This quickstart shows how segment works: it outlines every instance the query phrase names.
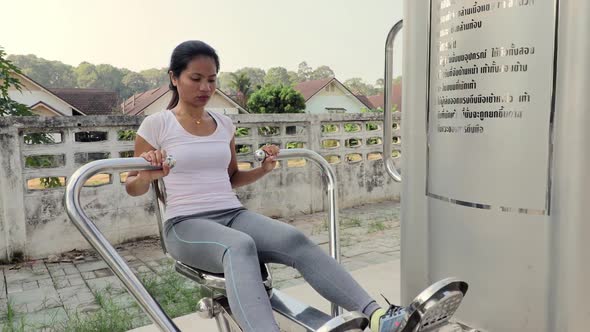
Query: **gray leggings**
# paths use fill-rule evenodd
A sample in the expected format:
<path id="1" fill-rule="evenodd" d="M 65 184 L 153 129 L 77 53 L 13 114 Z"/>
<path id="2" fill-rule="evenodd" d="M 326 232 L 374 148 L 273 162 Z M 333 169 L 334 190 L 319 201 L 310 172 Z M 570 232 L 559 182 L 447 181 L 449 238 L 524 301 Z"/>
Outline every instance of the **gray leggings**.
<path id="1" fill-rule="evenodd" d="M 165 223 L 165 243 L 171 256 L 191 266 L 214 273 L 224 273 L 226 280 L 226 289 L 230 307 L 244 331 L 278 332 L 279 329 L 274 319 L 267 294 L 261 281 L 260 263 L 278 263 L 290 266 L 298 270 L 309 284 L 326 299 L 350 311 L 360 311 L 368 316 L 380 306 L 367 294 L 345 269 L 297 229 L 289 225 L 242 208 L 208 212 L 173 218 Z"/>

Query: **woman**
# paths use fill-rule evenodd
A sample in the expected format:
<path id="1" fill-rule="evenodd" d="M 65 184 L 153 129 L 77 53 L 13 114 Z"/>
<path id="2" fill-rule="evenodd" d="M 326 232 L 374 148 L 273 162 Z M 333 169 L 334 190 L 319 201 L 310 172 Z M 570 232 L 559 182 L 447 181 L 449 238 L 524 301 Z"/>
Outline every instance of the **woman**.
<path id="1" fill-rule="evenodd" d="M 245 209 L 231 189 L 252 183 L 274 170 L 279 149 L 275 146 L 263 147 L 268 156 L 260 167 L 246 171 L 237 168 L 234 137 L 235 128 L 230 119 L 224 115 L 205 111 L 205 106 L 216 90 L 216 81 L 219 70 L 219 59 L 214 49 L 200 41 L 187 41 L 177 46 L 172 53 L 169 72 L 173 96 L 167 110 L 148 116 L 140 126 L 135 143 L 135 156 L 141 156 L 155 166 L 162 166 L 163 170 L 131 172 L 126 182 L 126 191 L 134 197 L 148 192 L 151 181 L 164 177 L 167 193 L 167 205 L 164 229 L 165 243 L 171 256 L 189 265 L 214 273 L 224 273 L 229 304 L 240 325 L 245 331 L 278 332 L 267 294 L 261 282 L 260 263 L 280 263 L 296 268 L 313 288 L 330 301 L 350 311 L 359 311 L 371 318 L 372 331 L 393 331 L 406 316 L 403 308 L 392 306 L 387 311 L 381 308 L 339 264 L 294 227 Z M 163 162 L 168 152 L 177 159 L 176 167 L 172 170 Z"/>

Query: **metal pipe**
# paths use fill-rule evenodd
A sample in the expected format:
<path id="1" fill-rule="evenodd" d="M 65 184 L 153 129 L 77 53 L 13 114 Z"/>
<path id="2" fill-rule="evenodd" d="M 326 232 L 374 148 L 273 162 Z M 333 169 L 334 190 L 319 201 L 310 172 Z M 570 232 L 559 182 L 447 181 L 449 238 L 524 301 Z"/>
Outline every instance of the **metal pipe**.
<path id="1" fill-rule="evenodd" d="M 181 331 L 147 291 L 118 253 L 84 212 L 80 203 L 80 192 L 85 182 L 94 175 L 101 172 L 133 171 L 146 170 L 156 170 L 161 168 L 152 166 L 144 158 L 117 158 L 100 160 L 88 163 L 74 172 L 68 181 L 65 194 L 65 207 L 69 217 L 81 233 L 113 271 L 151 319 L 162 331 Z"/>
<path id="2" fill-rule="evenodd" d="M 394 42 L 399 32 L 403 26 L 403 20 L 400 20 L 393 26 L 388 35 L 386 42 L 385 51 L 384 100 L 384 134 L 383 155 L 386 171 L 396 182 L 401 182 L 402 179 L 393 162 L 392 155 L 392 124 L 392 109 L 393 105 L 392 94 L 393 81 L 392 80 L 393 58 L 393 50 Z"/>
<path id="3" fill-rule="evenodd" d="M 329 230 L 330 246 L 330 256 L 340 263 L 339 227 L 338 220 L 338 194 L 336 178 L 333 169 L 324 157 L 314 151 L 307 149 L 298 149 L 281 149 L 277 158 L 277 160 L 281 160 L 293 158 L 304 158 L 313 162 L 320 167 L 321 171 L 327 177 L 327 187 L 329 202 L 329 220 L 330 226 Z M 260 149 L 255 152 L 255 158 L 259 161 L 263 161 L 266 157 L 266 153 Z M 332 316 L 335 317 L 341 314 L 343 310 L 333 303 L 332 304 Z"/>

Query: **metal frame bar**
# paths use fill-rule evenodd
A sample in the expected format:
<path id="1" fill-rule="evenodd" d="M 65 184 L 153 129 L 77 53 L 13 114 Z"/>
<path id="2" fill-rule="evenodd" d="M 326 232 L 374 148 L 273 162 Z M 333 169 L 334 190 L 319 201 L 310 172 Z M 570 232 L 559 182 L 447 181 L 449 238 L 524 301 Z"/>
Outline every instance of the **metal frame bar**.
<path id="1" fill-rule="evenodd" d="M 338 220 L 338 194 L 336 177 L 333 169 L 326 159 L 316 152 L 308 149 L 303 149 L 298 148 L 294 149 L 281 149 L 276 160 L 281 160 L 293 158 L 304 158 L 314 162 L 321 170 L 327 179 L 327 187 L 329 202 L 329 220 L 330 226 L 329 230 L 330 246 L 330 256 L 340 263 L 339 225 Z M 332 316 L 335 317 L 343 313 L 342 309 L 332 302 L 331 310 Z M 255 153 L 255 158 L 259 161 L 263 161 L 266 156 L 265 152 L 258 149 Z"/>
<path id="2" fill-rule="evenodd" d="M 171 331 L 176 332 L 180 330 L 163 310 L 155 299 L 151 296 L 126 263 L 100 231 L 84 212 L 80 203 L 80 192 L 85 182 L 94 175 L 101 172 L 111 172 L 145 170 L 155 170 L 160 168 L 152 166 L 145 159 L 138 157 L 134 158 L 118 158 L 99 160 L 86 164 L 73 173 L 68 182 L 65 193 L 65 205 L 68 215 L 74 224 L 86 239 L 105 261 L 110 268 L 123 283 L 126 288 L 133 296 L 154 323 L 163 331 Z"/>
<path id="3" fill-rule="evenodd" d="M 383 155 L 386 171 L 396 182 L 401 182 L 402 178 L 400 174 L 397 170 L 393 162 L 392 155 L 392 111 L 392 88 L 393 50 L 394 42 L 399 32 L 403 26 L 403 20 L 399 20 L 392 28 L 387 36 L 385 49 L 384 98 L 384 124 L 383 133 L 384 131 Z"/>

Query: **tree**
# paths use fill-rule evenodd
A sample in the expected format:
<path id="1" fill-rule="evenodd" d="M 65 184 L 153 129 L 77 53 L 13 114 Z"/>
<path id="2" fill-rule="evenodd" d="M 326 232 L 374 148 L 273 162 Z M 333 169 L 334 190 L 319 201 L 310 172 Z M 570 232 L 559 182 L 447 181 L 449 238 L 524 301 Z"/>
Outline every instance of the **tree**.
<path id="1" fill-rule="evenodd" d="M 125 88 L 122 82 L 122 80 L 125 75 L 120 69 L 108 64 L 102 64 L 95 66 L 94 70 L 95 70 L 97 77 L 96 81 L 92 83 L 93 87 L 103 89 L 109 91 L 116 91 L 119 95 L 123 92 Z"/>
<path id="2" fill-rule="evenodd" d="M 379 92 L 383 92 L 384 90 L 384 79 L 382 78 L 380 78 L 376 80 L 375 87 L 381 91 Z"/>
<path id="3" fill-rule="evenodd" d="M 291 82 L 288 71 L 282 67 L 273 67 L 268 70 L 264 79 L 265 84 L 270 85 L 291 85 Z"/>
<path id="4" fill-rule="evenodd" d="M 8 93 L 10 86 L 14 88 L 21 93 L 23 86 L 15 75 L 16 74 L 22 74 L 21 70 L 9 60 L 6 57 L 5 51 L 0 46 L 0 116 L 27 116 L 34 115 L 28 108 L 27 106 L 11 99 Z"/>
<path id="5" fill-rule="evenodd" d="M 323 65 L 323 66 L 318 67 L 314 70 L 312 72 L 310 76 L 312 81 L 313 80 L 317 80 L 331 78 L 335 77 L 335 74 L 333 70 L 328 66 Z"/>
<path id="6" fill-rule="evenodd" d="M 124 76 L 121 82 L 125 88 L 124 96 L 122 97 L 127 98 L 137 93 L 146 91 L 148 88 L 148 84 L 143 76 L 135 72 L 130 72 Z"/>
<path id="7" fill-rule="evenodd" d="M 305 101 L 303 95 L 289 86 L 276 86 L 268 85 L 253 93 L 248 101 L 248 108 L 251 112 L 258 113 L 303 113 L 305 109 Z"/>
<path id="8" fill-rule="evenodd" d="M 7 91 L 12 87 L 21 93 L 23 87 L 19 80 L 14 74 L 22 74 L 21 70 L 9 60 L 5 56 L 6 54 L 0 46 L 0 116 L 37 116 L 27 106 L 11 99 Z M 54 139 L 50 135 L 42 133 L 32 133 L 24 135 L 25 143 L 30 144 L 41 144 L 54 143 Z M 27 158 L 26 164 L 30 166 L 44 166 L 51 162 L 44 156 L 34 156 Z M 58 177 L 45 177 L 40 178 L 40 182 L 45 188 L 60 187 L 61 183 Z"/>
<path id="9" fill-rule="evenodd" d="M 170 78 L 169 80 L 169 75 L 166 68 L 157 69 L 155 68 L 144 70 L 138 73 L 143 76 L 149 88 L 156 88 L 165 85 L 169 84 Z"/>
<path id="10" fill-rule="evenodd" d="M 249 78 L 252 90 L 256 90 L 260 88 L 264 85 L 264 79 L 266 75 L 266 73 L 263 69 L 250 67 L 245 67 L 236 71 L 235 73 L 239 75 L 242 74 L 246 75 Z"/>
<path id="11" fill-rule="evenodd" d="M 232 79 L 231 74 L 233 73 L 225 72 L 220 72 L 217 76 L 217 87 L 225 93 L 229 95 L 236 95 L 236 91 L 233 89 L 232 84 Z"/>
<path id="12" fill-rule="evenodd" d="M 62 63 L 58 61 L 49 61 L 31 54 L 29 55 L 11 55 L 7 58 L 13 62 L 16 66 L 20 68 L 22 73 L 44 86 L 52 88 L 63 87 L 74 87 L 77 85 L 76 78 L 73 67 Z"/>
<path id="13" fill-rule="evenodd" d="M 313 71 L 311 67 L 310 67 L 305 60 L 298 65 L 298 69 L 297 73 L 299 81 L 300 82 L 307 81 L 311 79 L 311 75 Z"/>
<path id="14" fill-rule="evenodd" d="M 374 87 L 370 84 L 367 84 L 363 82 L 361 78 L 356 77 L 346 80 L 343 84 L 356 95 L 363 95 L 368 96 L 377 94 L 380 91 Z"/>
<path id="15" fill-rule="evenodd" d="M 81 62 L 75 70 L 75 73 L 77 77 L 77 86 L 80 88 L 95 88 L 99 78 L 98 74 L 96 70 L 96 66 L 87 62 Z"/>
<path id="16" fill-rule="evenodd" d="M 292 71 L 288 71 L 289 80 L 291 85 L 294 85 L 300 82 L 299 79 L 298 74 L 296 72 Z"/>
<path id="17" fill-rule="evenodd" d="M 236 98 L 238 103 L 242 106 L 246 106 L 249 98 L 252 92 L 252 84 L 250 79 L 244 71 L 240 73 L 231 73 L 230 75 L 232 79 L 230 84 L 232 88 L 236 93 Z"/>

